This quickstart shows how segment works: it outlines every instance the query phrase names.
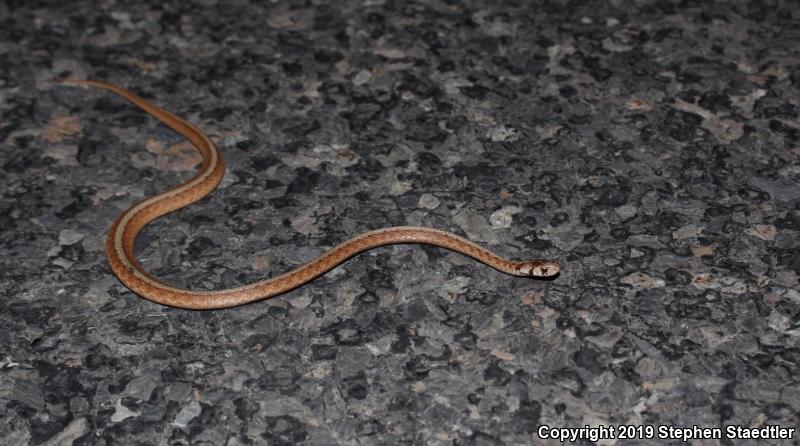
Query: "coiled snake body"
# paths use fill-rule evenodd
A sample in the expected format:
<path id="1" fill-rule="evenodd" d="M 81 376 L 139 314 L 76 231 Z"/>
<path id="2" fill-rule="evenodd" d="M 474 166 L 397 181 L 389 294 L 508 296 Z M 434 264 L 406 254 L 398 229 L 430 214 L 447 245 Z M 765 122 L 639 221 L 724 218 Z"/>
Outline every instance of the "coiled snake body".
<path id="1" fill-rule="evenodd" d="M 393 244 L 416 243 L 434 245 L 464 254 L 507 274 L 526 277 L 547 278 L 556 276 L 560 270 L 559 262 L 549 260 L 511 261 L 455 234 L 430 228 L 405 226 L 384 228 L 359 235 L 332 248 L 314 260 L 276 277 L 239 287 L 212 291 L 190 290 L 170 286 L 147 274 L 135 258 L 134 245 L 137 236 L 147 224 L 168 213 L 184 207 L 205 197 L 218 185 L 224 174 L 224 163 L 220 151 L 208 137 L 195 126 L 122 88 L 102 82 L 86 80 L 68 80 L 63 83 L 92 86 L 110 91 L 123 97 L 174 130 L 193 144 L 202 154 L 203 160 L 198 172 L 189 180 L 171 189 L 140 201 L 122 213 L 112 225 L 106 239 L 106 254 L 112 270 L 122 283 L 135 293 L 149 300 L 173 307 L 198 310 L 228 308 L 272 297 L 306 284 L 357 254 L 376 247 Z"/>

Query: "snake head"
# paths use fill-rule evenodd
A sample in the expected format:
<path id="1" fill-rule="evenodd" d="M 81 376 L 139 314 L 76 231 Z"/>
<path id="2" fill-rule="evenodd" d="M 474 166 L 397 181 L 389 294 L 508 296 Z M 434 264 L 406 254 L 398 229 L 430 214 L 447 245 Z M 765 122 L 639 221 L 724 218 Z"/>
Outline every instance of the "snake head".
<path id="1" fill-rule="evenodd" d="M 552 278 L 559 274 L 560 270 L 560 264 L 555 261 L 538 260 L 536 261 L 528 261 L 520 262 L 517 268 L 517 274 L 521 276 L 539 278 Z"/>

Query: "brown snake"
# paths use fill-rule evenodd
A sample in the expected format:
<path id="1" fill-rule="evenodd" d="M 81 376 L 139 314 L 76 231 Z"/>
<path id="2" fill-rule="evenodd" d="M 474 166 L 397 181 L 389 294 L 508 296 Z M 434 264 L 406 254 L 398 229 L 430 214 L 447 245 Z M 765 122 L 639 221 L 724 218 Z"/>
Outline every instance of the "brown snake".
<path id="1" fill-rule="evenodd" d="M 196 310 L 229 308 L 276 296 L 303 285 L 322 275 L 358 253 L 384 245 L 413 243 L 434 245 L 461 253 L 507 274 L 526 277 L 549 278 L 559 275 L 560 267 L 559 262 L 547 260 L 515 261 L 508 260 L 462 237 L 443 231 L 422 227 L 390 227 L 364 233 L 335 246 L 317 258 L 282 275 L 240 287 L 209 291 L 189 290 L 171 286 L 160 281 L 145 272 L 135 257 L 134 247 L 137 236 L 147 224 L 168 213 L 184 207 L 205 197 L 218 185 L 224 174 L 224 163 L 221 153 L 211 140 L 195 126 L 122 88 L 102 82 L 86 80 L 67 80 L 63 83 L 93 86 L 118 94 L 168 126 L 191 142 L 202 154 L 203 160 L 199 170 L 191 179 L 171 189 L 140 201 L 122 213 L 111 226 L 106 242 L 106 254 L 112 270 L 122 283 L 135 293 L 149 300 L 173 307 Z"/>

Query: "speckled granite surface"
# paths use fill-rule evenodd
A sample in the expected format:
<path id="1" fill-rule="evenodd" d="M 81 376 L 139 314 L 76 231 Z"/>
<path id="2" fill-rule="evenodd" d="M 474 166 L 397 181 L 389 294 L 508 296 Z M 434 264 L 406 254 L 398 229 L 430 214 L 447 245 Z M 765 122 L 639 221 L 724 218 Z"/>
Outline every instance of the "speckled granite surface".
<path id="1" fill-rule="evenodd" d="M 106 445 L 115 444 L 558 444 L 539 438 L 538 426 L 573 427 L 604 425 L 797 427 L 800 416 L 800 126 L 800 12 L 791 2 L 726 2 L 546 3 L 473 1 L 261 2 L 199 0 L 162 4 L 158 2 L 0 2 L 0 325 L 0 435 L 6 444 Z M 428 247 L 389 247 L 363 254 L 308 286 L 269 301 L 225 311 L 193 312 L 161 307 L 130 294 L 111 274 L 103 257 L 103 237 L 114 217 L 134 201 L 188 178 L 198 158 L 180 138 L 123 101 L 102 92 L 55 86 L 53 80 L 66 77 L 101 79 L 125 86 L 202 126 L 226 153 L 227 178 L 211 198 L 151 225 L 139 242 L 140 259 L 150 272 L 174 284 L 200 289 L 237 286 L 284 271 L 359 231 L 391 225 L 424 225 L 458 232 L 511 257 L 554 257 L 565 271 L 555 281 L 539 282 L 506 276 L 459 255 Z M 655 443 L 613 440 L 604 444 Z"/>

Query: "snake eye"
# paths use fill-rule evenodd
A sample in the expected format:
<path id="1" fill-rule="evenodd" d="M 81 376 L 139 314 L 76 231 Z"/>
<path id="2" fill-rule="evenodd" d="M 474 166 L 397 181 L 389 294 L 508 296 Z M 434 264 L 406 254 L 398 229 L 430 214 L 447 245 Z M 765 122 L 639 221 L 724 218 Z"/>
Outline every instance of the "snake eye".
<path id="1" fill-rule="evenodd" d="M 543 276 L 547 276 L 548 274 L 548 269 L 547 267 L 543 267 L 539 270 L 541 270 L 541 275 Z"/>

